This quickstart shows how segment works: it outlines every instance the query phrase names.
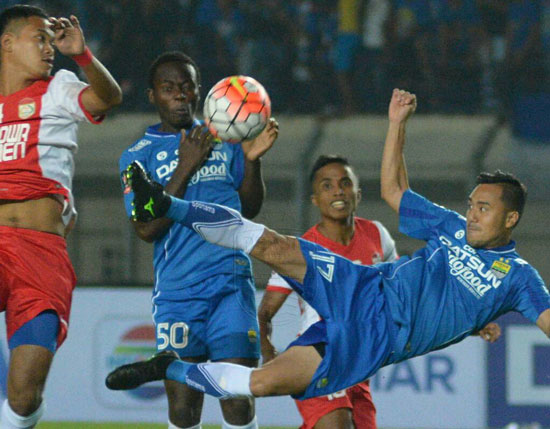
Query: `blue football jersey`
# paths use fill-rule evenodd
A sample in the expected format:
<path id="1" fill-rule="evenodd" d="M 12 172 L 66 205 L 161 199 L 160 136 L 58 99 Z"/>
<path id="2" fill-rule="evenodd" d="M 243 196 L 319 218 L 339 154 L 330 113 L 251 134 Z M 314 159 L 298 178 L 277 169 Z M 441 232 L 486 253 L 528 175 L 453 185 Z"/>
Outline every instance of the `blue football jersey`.
<path id="1" fill-rule="evenodd" d="M 517 311 L 534 323 L 541 313 L 550 307 L 550 298 L 543 281 L 537 271 L 518 255 L 513 241 L 503 247 L 490 249 L 472 248 L 466 242 L 466 220 L 463 216 L 442 207 L 409 190 L 403 195 L 400 207 L 400 230 L 409 236 L 426 241 L 427 246 L 408 257 L 402 257 L 396 263 L 378 265 L 383 274 L 384 291 L 394 321 L 399 325 L 392 362 L 423 354 L 457 342 L 477 331 L 499 316 L 509 311 Z"/>
<path id="2" fill-rule="evenodd" d="M 175 222 L 163 236 L 154 242 L 154 264 L 156 289 L 164 292 L 175 291 L 217 274 L 230 274 L 252 276 L 250 258 L 243 252 L 224 248 L 208 243 L 192 230 Z M 187 200 L 197 200 L 221 204 L 242 211 L 238 192 L 244 176 L 244 155 L 240 144 L 222 143 L 216 144 L 208 158 L 189 181 L 186 192 L 183 198 Z M 178 164 L 180 134 L 166 133 L 159 131 L 160 123 L 148 128 L 145 135 L 123 152 L 119 162 L 119 168 L 121 172 L 133 161 L 138 160 L 154 180 L 166 186 Z M 133 195 L 130 189 L 125 189 L 123 184 L 126 213 L 131 216 Z M 195 121 L 193 128 L 202 125 L 200 121 Z"/>

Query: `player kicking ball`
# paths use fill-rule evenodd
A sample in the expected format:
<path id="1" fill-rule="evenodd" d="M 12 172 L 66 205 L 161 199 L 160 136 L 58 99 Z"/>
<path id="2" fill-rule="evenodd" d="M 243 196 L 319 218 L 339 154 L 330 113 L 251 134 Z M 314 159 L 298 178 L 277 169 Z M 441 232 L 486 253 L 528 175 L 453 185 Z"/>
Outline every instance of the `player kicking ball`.
<path id="1" fill-rule="evenodd" d="M 125 173 L 135 193 L 134 217 L 142 222 L 165 216 L 194 230 L 209 242 L 241 250 L 266 263 L 277 272 L 315 309 L 323 319 L 313 325 L 283 353 L 261 368 L 255 369 L 224 363 L 189 364 L 167 354 L 156 355 L 148 361 L 126 365 L 114 370 L 105 381 L 110 389 L 130 389 L 146 382 L 165 378 L 178 381 L 215 397 L 293 395 L 300 400 L 328 394 L 356 384 L 370 377 L 382 367 L 449 346 L 464 339 L 504 313 L 518 311 L 535 324 L 548 336 L 550 332 L 550 296 L 538 272 L 517 254 L 511 235 L 522 214 L 526 195 L 525 187 L 513 176 L 498 171 L 494 174 L 482 173 L 469 197 L 466 217 L 437 205 L 410 190 L 403 155 L 406 121 L 416 108 L 416 97 L 411 93 L 395 89 L 389 107 L 389 124 L 381 168 L 381 190 L 383 199 L 399 214 L 400 230 L 410 236 L 427 242 L 426 247 L 395 262 L 373 266 L 358 265 L 313 243 L 295 237 L 285 236 L 241 217 L 238 212 L 218 205 L 177 199 L 169 196 L 147 177 L 139 164 L 132 164 Z"/>

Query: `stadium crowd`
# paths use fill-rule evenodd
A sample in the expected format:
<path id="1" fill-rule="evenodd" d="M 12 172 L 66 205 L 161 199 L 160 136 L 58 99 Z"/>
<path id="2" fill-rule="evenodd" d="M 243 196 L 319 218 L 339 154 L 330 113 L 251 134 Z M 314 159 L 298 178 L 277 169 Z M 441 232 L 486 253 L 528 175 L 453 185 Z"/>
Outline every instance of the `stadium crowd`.
<path id="1" fill-rule="evenodd" d="M 116 2 L 105 0 L 49 0 L 24 2 L 48 7 L 54 15 L 59 11 L 71 11 L 80 17 L 92 50 L 109 68 L 122 85 L 125 98 L 124 109 L 143 110 L 149 107 L 141 88 L 146 86 L 146 69 L 157 55 L 168 50 L 182 50 L 195 58 L 203 73 L 203 93 L 222 76 L 239 73 L 253 75 L 267 87 L 277 112 L 322 113 L 384 112 L 387 93 L 395 86 L 413 89 L 424 102 L 419 109 L 424 112 L 449 112 L 472 113 L 495 110 L 512 99 L 515 92 L 541 91 L 541 82 L 548 90 L 550 70 L 550 0 L 182 0 L 120 0 Z M 57 66 L 76 70 L 75 66 L 66 60 Z M 8 6 L 22 1 L 7 0 Z"/>

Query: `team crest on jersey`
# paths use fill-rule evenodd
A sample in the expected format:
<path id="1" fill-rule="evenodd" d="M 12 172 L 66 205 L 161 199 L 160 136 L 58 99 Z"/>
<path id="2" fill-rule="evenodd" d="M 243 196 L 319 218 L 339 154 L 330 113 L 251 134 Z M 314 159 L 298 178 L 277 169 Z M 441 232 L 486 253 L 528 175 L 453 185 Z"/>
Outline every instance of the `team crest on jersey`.
<path id="1" fill-rule="evenodd" d="M 508 264 L 509 260 L 508 259 L 500 258 L 500 260 L 495 260 L 492 265 L 491 267 L 491 271 L 495 274 L 496 277 L 500 279 L 506 276 L 510 270 L 512 266 Z"/>
<path id="2" fill-rule="evenodd" d="M 27 119 L 34 115 L 36 112 L 36 103 L 33 99 L 27 98 L 20 100 L 18 107 L 18 114 L 20 119 Z"/>

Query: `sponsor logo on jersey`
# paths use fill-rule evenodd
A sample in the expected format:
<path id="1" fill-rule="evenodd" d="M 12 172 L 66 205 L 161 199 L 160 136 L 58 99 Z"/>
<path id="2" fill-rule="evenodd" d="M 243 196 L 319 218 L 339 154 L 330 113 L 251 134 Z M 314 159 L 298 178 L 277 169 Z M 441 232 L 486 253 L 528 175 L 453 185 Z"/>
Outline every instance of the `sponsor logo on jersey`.
<path id="1" fill-rule="evenodd" d="M 18 107 L 18 114 L 20 119 L 27 119 L 34 115 L 36 112 L 36 103 L 33 99 L 25 98 L 20 101 Z"/>
<path id="2" fill-rule="evenodd" d="M 256 343 L 257 341 L 257 332 L 253 329 L 249 329 L 248 332 L 248 338 L 250 343 Z"/>
<path id="3" fill-rule="evenodd" d="M 512 267 L 507 263 L 510 263 L 508 259 L 504 260 L 504 258 L 500 258 L 500 260 L 495 260 L 492 265 L 491 268 L 492 272 L 500 279 L 506 276 Z"/>
<path id="4" fill-rule="evenodd" d="M 228 154 L 220 151 L 212 151 L 207 160 L 212 162 L 210 164 L 204 165 L 198 170 L 195 173 L 189 181 L 189 186 L 195 185 L 199 182 L 202 182 L 216 180 L 225 180 L 227 177 L 227 168 Z M 173 171 L 177 168 L 179 160 L 177 159 L 173 159 L 167 164 L 163 164 L 157 167 L 155 171 L 159 179 L 169 179 Z M 161 153 L 157 154 L 157 160 L 159 155 Z"/>
<path id="5" fill-rule="evenodd" d="M 466 232 L 462 229 L 460 230 L 458 230 L 455 234 L 455 238 L 458 239 L 462 239 L 464 237 L 465 233 Z"/>
<path id="6" fill-rule="evenodd" d="M 130 152 L 136 152 L 151 144 L 152 144 L 152 140 L 142 139 L 134 146 L 127 150 Z"/>
<path id="7" fill-rule="evenodd" d="M 479 298 L 483 297 L 489 290 L 498 288 L 501 284 L 501 280 L 485 264 L 479 257 L 474 249 L 470 246 L 466 244 L 462 246 L 455 244 L 448 238 L 442 235 L 439 238 L 442 244 L 446 246 L 448 251 L 450 274 L 458 280 L 462 284 L 473 294 Z"/>
<path id="8" fill-rule="evenodd" d="M 157 160 L 162 161 L 166 159 L 168 155 L 166 151 L 162 151 L 156 154 L 158 155 L 156 156 Z"/>
<path id="9" fill-rule="evenodd" d="M 31 126 L 28 124 L 25 123 L 21 124 L 13 124 L 2 126 L 0 126 L 0 162 L 11 161 L 24 158 L 26 154 L 26 144 L 28 140 Z"/>

